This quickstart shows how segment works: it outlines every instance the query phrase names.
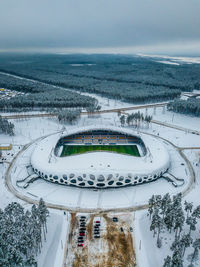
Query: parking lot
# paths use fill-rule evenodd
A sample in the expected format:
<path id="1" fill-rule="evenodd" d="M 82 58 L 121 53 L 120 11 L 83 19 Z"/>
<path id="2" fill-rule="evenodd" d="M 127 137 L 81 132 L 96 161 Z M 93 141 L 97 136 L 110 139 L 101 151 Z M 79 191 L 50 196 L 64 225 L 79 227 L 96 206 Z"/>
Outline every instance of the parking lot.
<path id="1" fill-rule="evenodd" d="M 136 266 L 136 261 L 133 238 L 133 221 L 132 214 L 108 214 L 72 214 L 71 227 L 69 238 L 68 250 L 66 260 L 66 266 L 79 267 L 118 267 L 123 267 Z"/>

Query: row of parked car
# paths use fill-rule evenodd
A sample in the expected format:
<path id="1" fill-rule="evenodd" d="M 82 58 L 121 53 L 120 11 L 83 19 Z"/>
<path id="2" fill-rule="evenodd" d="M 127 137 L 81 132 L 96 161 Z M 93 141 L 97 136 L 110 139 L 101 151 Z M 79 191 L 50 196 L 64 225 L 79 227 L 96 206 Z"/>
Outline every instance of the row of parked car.
<path id="1" fill-rule="evenodd" d="M 100 220 L 96 220 L 94 221 L 93 230 L 93 234 L 94 238 L 100 238 L 100 228 L 101 224 Z"/>
<path id="2" fill-rule="evenodd" d="M 78 236 L 77 245 L 79 247 L 83 247 L 86 237 L 86 216 L 80 216 L 79 221 L 79 232 Z M 94 220 L 93 227 L 93 236 L 95 239 L 100 238 L 101 222 L 99 218 L 97 218 Z M 118 218 L 116 217 L 114 217 L 112 218 L 113 222 L 117 223 L 118 222 Z M 134 231 L 133 230 L 132 226 L 131 228 L 130 226 L 130 232 Z M 122 227 L 120 228 L 122 232 L 124 231 Z"/>
<path id="3" fill-rule="evenodd" d="M 79 247 L 83 247 L 84 245 L 86 230 L 86 216 L 80 216 L 79 221 L 79 233 L 77 242 L 77 246 Z"/>

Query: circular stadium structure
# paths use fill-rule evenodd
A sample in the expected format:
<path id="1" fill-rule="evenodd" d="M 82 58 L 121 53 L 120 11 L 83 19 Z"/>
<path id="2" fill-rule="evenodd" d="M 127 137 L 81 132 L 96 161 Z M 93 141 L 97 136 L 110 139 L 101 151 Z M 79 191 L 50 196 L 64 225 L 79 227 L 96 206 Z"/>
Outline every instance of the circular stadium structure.
<path id="1" fill-rule="evenodd" d="M 162 176 L 168 169 L 170 165 L 170 160 L 168 152 L 162 143 L 155 138 L 144 134 L 138 134 L 132 130 L 124 128 L 100 126 L 88 127 L 77 128 L 70 131 L 66 131 L 61 134 L 56 134 L 45 138 L 38 143 L 31 156 L 31 164 L 34 172 L 43 179 L 55 183 L 70 186 L 98 188 L 120 187 L 124 186 L 141 184 L 155 180 Z"/>

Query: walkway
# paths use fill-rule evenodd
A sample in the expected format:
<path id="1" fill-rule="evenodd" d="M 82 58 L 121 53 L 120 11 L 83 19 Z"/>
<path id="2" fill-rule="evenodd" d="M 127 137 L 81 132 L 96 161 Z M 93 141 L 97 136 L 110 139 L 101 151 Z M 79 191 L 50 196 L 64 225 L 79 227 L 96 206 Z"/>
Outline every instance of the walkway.
<path id="1" fill-rule="evenodd" d="M 43 137 L 39 138 L 24 146 L 20 152 L 15 156 L 6 172 L 5 177 L 5 182 L 7 187 L 9 191 L 15 195 L 16 197 L 21 199 L 31 204 L 38 204 L 38 200 L 36 200 L 30 197 L 24 195 L 19 192 L 13 185 L 11 181 L 11 171 L 15 163 L 19 156 L 35 142 L 41 140 L 47 136 Z M 113 211 L 133 211 L 140 210 L 148 208 L 148 204 L 140 205 L 136 205 L 131 207 L 115 208 L 108 209 L 98 208 L 97 209 L 91 208 L 92 209 L 85 208 L 75 207 L 77 208 L 72 208 L 64 205 L 60 205 L 46 202 L 47 207 L 60 210 L 64 210 L 74 212 L 85 212 L 89 213 L 94 212 L 98 212 L 100 213 L 106 211 L 106 212 Z M 192 165 L 185 154 L 183 152 L 184 148 L 178 147 L 168 140 L 159 136 L 152 134 L 148 134 L 143 132 L 143 133 L 160 139 L 168 143 L 173 146 L 185 162 L 188 168 L 190 175 L 190 181 L 187 187 L 187 188 L 182 191 L 183 196 L 185 196 L 191 189 L 195 183 L 196 178 L 195 175 Z"/>

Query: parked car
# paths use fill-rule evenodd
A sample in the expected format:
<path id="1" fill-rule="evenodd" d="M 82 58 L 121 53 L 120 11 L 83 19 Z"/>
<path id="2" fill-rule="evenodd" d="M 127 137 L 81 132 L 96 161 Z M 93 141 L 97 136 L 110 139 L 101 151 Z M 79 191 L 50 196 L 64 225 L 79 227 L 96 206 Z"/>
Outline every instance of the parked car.
<path id="1" fill-rule="evenodd" d="M 94 236 L 97 235 L 101 234 L 100 233 L 99 230 L 98 232 L 94 232 Z"/>
<path id="2" fill-rule="evenodd" d="M 85 234 L 86 233 L 82 232 L 78 234 L 81 236 L 85 236 Z"/>
<path id="3" fill-rule="evenodd" d="M 117 217 L 113 217 L 113 222 L 118 222 L 118 218 Z"/>

